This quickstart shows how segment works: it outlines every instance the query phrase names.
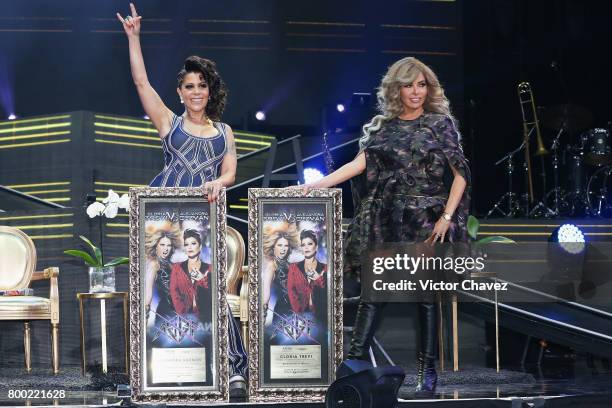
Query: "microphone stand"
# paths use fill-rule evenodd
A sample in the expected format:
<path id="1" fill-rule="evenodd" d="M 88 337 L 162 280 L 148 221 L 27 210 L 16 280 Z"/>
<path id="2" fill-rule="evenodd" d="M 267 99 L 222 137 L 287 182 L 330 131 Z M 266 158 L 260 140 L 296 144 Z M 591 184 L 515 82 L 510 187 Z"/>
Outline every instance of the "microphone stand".
<path id="1" fill-rule="evenodd" d="M 516 216 L 519 210 L 519 205 L 516 194 L 513 191 L 512 175 L 514 170 L 513 157 L 514 155 L 524 149 L 531 133 L 535 127 L 529 132 L 529 135 L 524 139 L 519 147 L 508 153 L 496 162 L 495 163 L 495 167 L 506 161 L 506 173 L 508 189 L 499 199 L 488 212 L 485 219 L 490 217 L 493 213 L 497 211 L 503 216 L 508 218 Z M 501 209 L 502 204 L 507 198 L 507 210 L 505 211 Z"/>

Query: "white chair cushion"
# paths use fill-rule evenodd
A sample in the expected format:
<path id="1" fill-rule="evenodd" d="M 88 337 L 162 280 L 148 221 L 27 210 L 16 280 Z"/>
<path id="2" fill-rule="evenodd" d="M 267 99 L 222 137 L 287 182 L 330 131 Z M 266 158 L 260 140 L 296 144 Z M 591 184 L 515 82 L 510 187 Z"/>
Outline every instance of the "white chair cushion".
<path id="1" fill-rule="evenodd" d="M 50 311 L 51 301 L 45 298 L 33 296 L 0 296 L 0 319 L 2 318 L 1 314 L 4 312 L 9 312 L 24 311 L 31 312 Z"/>

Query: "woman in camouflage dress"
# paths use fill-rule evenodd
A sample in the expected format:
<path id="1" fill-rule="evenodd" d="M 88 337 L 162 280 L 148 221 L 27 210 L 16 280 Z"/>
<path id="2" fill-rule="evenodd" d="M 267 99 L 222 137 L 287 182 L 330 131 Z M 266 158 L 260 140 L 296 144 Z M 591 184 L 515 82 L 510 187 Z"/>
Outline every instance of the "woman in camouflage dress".
<path id="1" fill-rule="evenodd" d="M 360 151 L 354 160 L 317 182 L 304 186 L 303 190 L 331 187 L 365 172 L 365 189 L 353 189 L 355 201 L 355 217 L 349 227 L 345 243 L 345 274 L 360 276 L 361 255 L 373 244 L 389 242 L 415 243 L 420 242 L 466 241 L 468 237 L 466 225 L 469 196 L 466 188 L 469 181 L 469 170 L 460 145 L 460 137 L 446 97 L 436 76 L 430 68 L 417 59 L 410 57 L 395 62 L 383 78 L 377 95 L 380 113 L 363 127 L 363 135 L 360 141 Z M 420 325 L 417 390 L 422 395 L 432 394 L 438 381 L 434 365 L 437 335 L 435 302 L 429 300 L 418 304 Z M 348 359 L 369 359 L 368 351 L 375 328 L 376 316 L 383 304 L 362 301 L 359 305 Z"/>

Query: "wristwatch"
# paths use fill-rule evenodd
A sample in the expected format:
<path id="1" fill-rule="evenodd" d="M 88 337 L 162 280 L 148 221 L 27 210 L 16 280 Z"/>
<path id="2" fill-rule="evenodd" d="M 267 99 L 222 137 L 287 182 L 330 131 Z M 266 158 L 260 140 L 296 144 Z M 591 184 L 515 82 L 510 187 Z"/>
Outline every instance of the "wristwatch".
<path id="1" fill-rule="evenodd" d="M 453 217 L 449 214 L 445 212 L 442 213 L 442 218 L 446 219 L 445 220 L 450 222 L 452 218 Z"/>

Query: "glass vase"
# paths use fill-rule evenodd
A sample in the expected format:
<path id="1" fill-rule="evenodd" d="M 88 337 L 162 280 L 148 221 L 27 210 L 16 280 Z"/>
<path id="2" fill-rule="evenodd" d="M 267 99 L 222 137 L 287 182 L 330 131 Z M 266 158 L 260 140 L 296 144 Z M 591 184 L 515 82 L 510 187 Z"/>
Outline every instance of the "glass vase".
<path id="1" fill-rule="evenodd" d="M 89 293 L 98 293 L 115 292 L 115 269 L 114 265 L 109 267 L 89 267 Z"/>

